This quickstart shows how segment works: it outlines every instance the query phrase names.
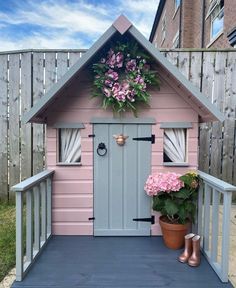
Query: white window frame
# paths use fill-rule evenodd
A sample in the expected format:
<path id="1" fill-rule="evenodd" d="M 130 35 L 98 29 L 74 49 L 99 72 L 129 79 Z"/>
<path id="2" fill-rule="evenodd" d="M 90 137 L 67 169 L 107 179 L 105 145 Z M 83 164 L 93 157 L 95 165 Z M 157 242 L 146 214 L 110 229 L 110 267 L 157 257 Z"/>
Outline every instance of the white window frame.
<path id="1" fill-rule="evenodd" d="M 67 128 L 74 129 L 78 129 L 80 133 L 80 140 L 82 140 L 81 133 L 81 128 L 73 127 L 57 127 L 57 161 L 56 165 L 59 166 L 81 166 L 82 164 L 81 160 L 82 158 L 82 152 L 81 150 L 80 161 L 78 162 L 73 162 L 69 163 L 60 161 L 60 156 L 61 158 L 60 152 L 61 154 L 61 149 L 60 145 L 61 141 L 60 136 L 61 138 L 61 129 L 69 129 Z"/>
<path id="2" fill-rule="evenodd" d="M 223 28 L 224 30 L 224 14 L 223 15 L 221 19 L 223 18 L 223 21 L 221 29 L 220 29 L 216 35 L 213 35 L 213 22 L 217 19 L 220 14 L 224 13 L 224 9 L 224 7 L 222 7 L 215 15 L 211 15 L 211 29 L 210 34 L 211 32 L 210 36 L 211 42 L 214 38 L 215 40 L 221 33 L 222 35 Z M 213 13 L 215 10 L 216 8 L 217 10 L 218 5 L 214 10 Z"/>
<path id="3" fill-rule="evenodd" d="M 164 153 L 165 155 L 164 148 L 164 133 L 166 129 L 179 129 L 179 126 L 178 128 L 176 127 L 170 128 L 172 127 L 163 127 L 163 166 L 169 166 L 174 167 L 172 166 L 181 167 L 185 167 L 189 166 L 188 159 L 188 147 L 189 131 L 188 131 L 189 129 L 184 127 L 180 129 L 184 129 L 185 131 L 185 161 L 183 162 L 172 162 L 164 161 Z"/>

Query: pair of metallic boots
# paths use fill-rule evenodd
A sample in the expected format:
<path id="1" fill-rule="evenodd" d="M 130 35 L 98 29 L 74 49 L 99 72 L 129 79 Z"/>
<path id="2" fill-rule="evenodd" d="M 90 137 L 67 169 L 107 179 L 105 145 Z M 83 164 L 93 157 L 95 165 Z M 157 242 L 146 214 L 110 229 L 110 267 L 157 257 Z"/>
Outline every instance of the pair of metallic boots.
<path id="1" fill-rule="evenodd" d="M 183 253 L 179 256 L 178 260 L 183 263 L 188 263 L 189 266 L 195 267 L 199 266 L 201 258 L 200 245 L 200 236 L 192 233 L 185 235 L 185 248 Z"/>

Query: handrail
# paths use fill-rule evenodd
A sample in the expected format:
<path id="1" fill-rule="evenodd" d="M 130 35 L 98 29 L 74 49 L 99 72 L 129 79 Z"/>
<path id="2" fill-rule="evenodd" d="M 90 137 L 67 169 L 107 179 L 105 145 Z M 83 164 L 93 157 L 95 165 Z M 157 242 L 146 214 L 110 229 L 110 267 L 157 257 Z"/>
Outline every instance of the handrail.
<path id="1" fill-rule="evenodd" d="M 198 175 L 204 180 L 208 183 L 216 188 L 227 192 L 227 191 L 234 192 L 236 191 L 236 186 L 231 185 L 231 184 L 217 178 L 204 172 L 198 170 Z"/>
<path id="2" fill-rule="evenodd" d="M 31 267 L 37 256 L 39 255 L 51 236 L 51 212 L 52 178 L 54 171 L 52 170 L 45 170 L 25 180 L 20 183 L 15 185 L 10 189 L 16 193 L 16 281 L 21 281 Z M 24 218 L 23 207 L 24 194 L 26 194 L 26 244 L 23 243 L 23 227 L 24 223 L 23 218 Z M 23 250 L 26 245 L 26 253 L 24 256 Z"/>
<path id="3" fill-rule="evenodd" d="M 200 181 L 200 186 L 198 198 L 198 234 L 200 234 L 202 239 L 201 245 L 202 251 L 206 257 L 206 258 L 222 282 L 228 282 L 229 251 L 230 233 L 230 218 L 232 198 L 232 193 L 236 191 L 236 187 L 219 179 L 200 171 L 198 173 L 202 181 Z M 222 204 L 222 242 L 219 241 L 219 219 L 220 207 Z M 218 250 L 221 245 L 221 255 L 219 255 Z"/>
<path id="4" fill-rule="evenodd" d="M 45 170 L 17 184 L 12 187 L 11 186 L 11 191 L 16 192 L 23 192 L 33 187 L 47 178 L 54 173 L 54 170 Z"/>

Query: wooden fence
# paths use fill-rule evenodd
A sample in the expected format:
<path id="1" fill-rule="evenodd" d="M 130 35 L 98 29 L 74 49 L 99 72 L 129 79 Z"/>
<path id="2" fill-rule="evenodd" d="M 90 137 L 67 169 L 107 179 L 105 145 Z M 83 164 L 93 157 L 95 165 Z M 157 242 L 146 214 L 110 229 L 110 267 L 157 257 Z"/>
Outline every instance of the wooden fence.
<path id="1" fill-rule="evenodd" d="M 42 170 L 44 166 L 44 127 L 39 124 L 21 124 L 21 117 L 38 99 L 42 97 L 49 88 L 72 66 L 85 50 L 28 50 L 0 53 L 0 173 L 0 199 L 11 199 L 9 187 Z M 168 60 L 178 67 L 185 77 L 201 90 L 219 109 L 225 113 L 226 119 L 223 123 L 207 123 L 200 126 L 199 168 L 205 172 L 236 185 L 236 137 L 235 128 L 236 82 L 236 50 L 194 50 L 190 51 L 186 50 L 162 51 Z"/>

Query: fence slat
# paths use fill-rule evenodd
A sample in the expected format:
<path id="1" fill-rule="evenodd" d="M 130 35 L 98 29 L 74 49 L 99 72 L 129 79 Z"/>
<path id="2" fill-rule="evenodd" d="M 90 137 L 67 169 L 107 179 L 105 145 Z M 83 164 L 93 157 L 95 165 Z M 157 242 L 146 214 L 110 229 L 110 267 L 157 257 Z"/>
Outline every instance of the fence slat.
<path id="1" fill-rule="evenodd" d="M 79 59 L 83 56 L 84 53 L 78 52 L 70 52 L 69 55 L 69 67 L 72 67 L 78 60 Z"/>
<path id="2" fill-rule="evenodd" d="M 13 54 L 9 56 L 9 183 L 10 187 L 21 181 L 20 180 L 20 152 L 19 148 L 20 134 L 19 122 L 20 102 L 20 54 Z M 11 198 L 15 198 L 15 195 L 13 193 L 9 193 Z"/>
<path id="3" fill-rule="evenodd" d="M 44 129 L 43 125 L 39 124 L 33 124 L 33 174 L 37 174 L 37 173 L 42 171 L 43 170 L 44 162 L 44 147 L 45 143 L 44 138 Z M 33 56 L 33 106 L 44 94 L 44 53 L 34 53 Z"/>
<path id="4" fill-rule="evenodd" d="M 67 72 L 68 68 L 68 53 L 62 52 L 58 52 L 57 55 L 57 81 Z"/>
<path id="5" fill-rule="evenodd" d="M 235 133 L 235 118 L 236 108 L 235 110 L 236 102 L 236 85 L 234 84 L 236 75 L 236 65 L 235 58 L 231 52 L 228 55 L 226 73 L 226 78 L 225 89 L 221 89 L 223 94 L 225 90 L 224 112 L 225 112 L 226 119 L 224 123 L 224 128 L 223 149 L 222 170 L 222 174 L 223 180 L 232 183 L 233 177 L 233 169 L 234 165 L 233 160 L 234 156 L 235 140 L 233 136 Z"/>
<path id="6" fill-rule="evenodd" d="M 32 101 L 31 72 L 32 64 L 31 60 L 32 54 L 30 53 L 22 53 L 21 56 L 21 116 L 29 110 L 32 105 Z M 21 176 L 21 180 L 24 180 L 32 175 L 32 157 L 31 150 L 32 152 L 31 139 L 32 138 L 31 131 L 31 124 L 29 123 L 25 124 L 21 123 Z"/>
<path id="7" fill-rule="evenodd" d="M 0 200 L 3 200 L 8 199 L 8 156 L 7 149 L 7 129 L 8 123 L 7 112 L 8 82 L 8 55 L 0 55 L 0 137 L 1 141 L 0 150 L 0 164 L 1 162 L 0 169 Z"/>
<path id="8" fill-rule="evenodd" d="M 205 124 L 201 124 L 200 127 L 200 135 L 199 135 L 201 146 L 199 150 L 199 169 L 209 174 L 210 156 L 211 132 L 211 126 L 210 122 Z M 212 87 L 214 70 L 215 58 L 215 54 L 214 52 L 210 53 L 204 52 L 203 55 L 202 84 L 202 91 L 205 95 L 207 98 L 211 99 L 212 97 Z"/>
<path id="9" fill-rule="evenodd" d="M 45 52 L 45 92 L 47 92 L 52 86 L 56 81 L 56 53 L 54 52 L 50 52 L 52 53 L 47 52 L 46 54 Z"/>
<path id="10" fill-rule="evenodd" d="M 223 108 L 225 89 L 225 66 L 227 57 L 226 53 L 217 52 L 215 56 L 215 64 L 213 78 L 214 76 L 213 82 L 213 86 L 212 101 L 223 113 Z M 211 165 L 210 170 L 211 175 L 218 176 L 221 180 L 222 166 L 222 129 L 223 125 L 219 122 L 214 122 L 216 123 L 212 123 L 212 132 L 211 151 L 215 151 L 210 156 L 210 161 Z"/>

